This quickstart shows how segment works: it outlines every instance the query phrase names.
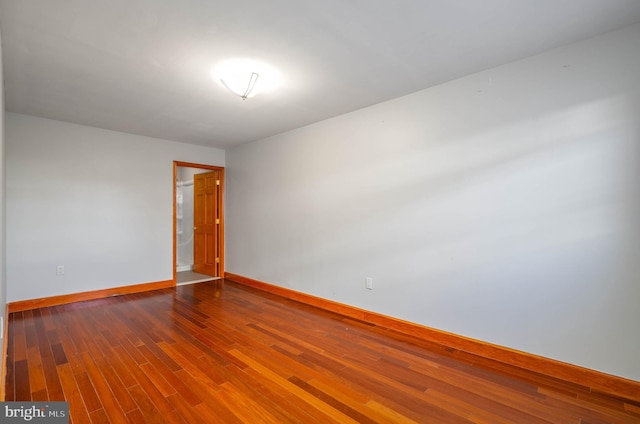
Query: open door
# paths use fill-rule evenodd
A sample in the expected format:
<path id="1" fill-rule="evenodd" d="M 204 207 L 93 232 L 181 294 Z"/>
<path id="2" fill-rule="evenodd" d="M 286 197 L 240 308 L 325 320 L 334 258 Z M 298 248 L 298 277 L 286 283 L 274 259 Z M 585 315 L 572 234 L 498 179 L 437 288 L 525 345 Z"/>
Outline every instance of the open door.
<path id="1" fill-rule="evenodd" d="M 221 243 L 222 237 L 221 230 L 222 208 L 221 170 L 208 172 L 194 175 L 194 272 L 217 277 L 221 277 Z"/>
<path id="2" fill-rule="evenodd" d="M 194 175 L 193 182 L 193 271 L 214 277 L 221 277 L 220 272 L 221 251 L 220 247 L 220 231 L 222 188 L 220 182 L 220 172 L 218 170 Z"/>
<path id="3" fill-rule="evenodd" d="M 223 277 L 225 272 L 224 265 L 224 209 L 223 205 L 224 181 L 224 168 L 217 166 L 178 161 L 174 161 L 174 176 L 173 205 L 173 278 L 176 283 L 178 279 L 178 264 L 183 268 L 214 277 Z M 185 209 L 186 203 L 179 205 L 178 199 L 179 195 L 188 196 L 189 202 L 189 207 Z M 179 194 L 178 180 L 182 186 L 190 187 L 187 191 L 181 190 Z M 193 234 L 184 227 L 195 228 Z M 187 216 L 194 219 L 191 223 Z M 183 260 L 178 261 L 179 257 Z"/>

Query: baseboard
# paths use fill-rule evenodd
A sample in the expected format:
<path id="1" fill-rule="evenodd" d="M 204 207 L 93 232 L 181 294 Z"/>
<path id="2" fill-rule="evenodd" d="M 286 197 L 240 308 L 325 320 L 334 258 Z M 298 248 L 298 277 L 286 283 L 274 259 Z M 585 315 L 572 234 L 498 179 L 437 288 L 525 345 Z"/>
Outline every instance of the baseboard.
<path id="1" fill-rule="evenodd" d="M 4 321 L 4 325 L 2 329 L 0 329 L 3 333 L 2 344 L 2 364 L 0 370 L 0 402 L 4 402 L 6 398 L 6 383 L 7 367 L 8 345 L 8 321 L 9 309 L 7 304 L 5 307 Z"/>
<path id="2" fill-rule="evenodd" d="M 71 303 L 75 302 L 91 300 L 120 295 L 129 294 L 166 288 L 175 286 L 174 280 L 166 280 L 164 281 L 152 282 L 120 287 L 56 296 L 12 302 L 7 305 L 9 313 L 46 307 Z"/>
<path id="3" fill-rule="evenodd" d="M 531 371 L 590 388 L 592 390 L 637 401 L 640 401 L 640 382 L 608 374 L 571 364 L 462 336 L 413 323 L 300 292 L 231 273 L 225 272 L 225 279 L 275 294 L 283 297 L 330 311 L 352 318 L 414 336 L 481 357 L 512 365 Z"/>
<path id="4" fill-rule="evenodd" d="M 192 271 L 193 267 L 192 265 L 182 265 L 176 267 L 176 272 L 183 272 Z"/>

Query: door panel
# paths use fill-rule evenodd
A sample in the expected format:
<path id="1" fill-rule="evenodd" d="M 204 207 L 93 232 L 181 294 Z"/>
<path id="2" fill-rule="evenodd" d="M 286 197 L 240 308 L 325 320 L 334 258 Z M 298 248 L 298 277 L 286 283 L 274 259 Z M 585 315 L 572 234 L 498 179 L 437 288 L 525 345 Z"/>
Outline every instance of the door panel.
<path id="1" fill-rule="evenodd" d="M 221 197 L 220 170 L 194 175 L 194 271 L 200 273 L 212 276 L 220 276 L 220 239 Z"/>

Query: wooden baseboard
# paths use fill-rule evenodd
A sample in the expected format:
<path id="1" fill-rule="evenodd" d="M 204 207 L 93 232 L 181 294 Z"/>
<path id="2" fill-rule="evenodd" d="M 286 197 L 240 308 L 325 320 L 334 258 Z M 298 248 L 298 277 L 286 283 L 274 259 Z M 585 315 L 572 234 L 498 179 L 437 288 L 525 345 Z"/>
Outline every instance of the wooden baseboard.
<path id="1" fill-rule="evenodd" d="M 12 302 L 7 305 L 9 313 L 46 307 L 71 303 L 76 302 L 91 300 L 114 296 L 141 292 L 166 288 L 175 286 L 174 280 L 166 280 L 164 281 L 152 282 L 120 287 L 57 296 Z"/>
<path id="2" fill-rule="evenodd" d="M 619 377 L 571 364 L 501 346 L 431 328 L 410 322 L 336 302 L 231 273 L 225 272 L 225 278 L 229 280 L 336 313 L 352 318 L 414 336 L 449 347 L 485 358 L 512 365 L 531 371 L 590 388 L 591 390 L 638 401 L 640 401 L 640 382 Z"/>
<path id="3" fill-rule="evenodd" d="M 2 364 L 0 370 L 0 402 L 4 402 L 6 398 L 6 379 L 7 367 L 8 345 L 8 321 L 9 309 L 7 304 L 5 307 L 4 324 L 4 328 L 0 329 L 3 333 L 2 346 Z"/>

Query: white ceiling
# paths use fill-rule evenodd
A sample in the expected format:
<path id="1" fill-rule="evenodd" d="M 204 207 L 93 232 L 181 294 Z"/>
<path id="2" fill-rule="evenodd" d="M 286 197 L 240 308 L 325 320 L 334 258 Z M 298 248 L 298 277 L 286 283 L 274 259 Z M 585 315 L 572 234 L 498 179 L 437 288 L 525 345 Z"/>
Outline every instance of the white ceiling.
<path id="1" fill-rule="evenodd" d="M 6 110 L 124 132 L 222 148 L 258 139 L 414 92 L 437 84 L 640 21 L 640 0 L 255 0 L 0 0 L 0 27 L 2 31 Z M 277 92 L 257 96 L 245 101 L 232 95 L 209 77 L 212 66 L 225 59 L 239 56 L 260 59 L 281 70 L 286 85 Z"/>

